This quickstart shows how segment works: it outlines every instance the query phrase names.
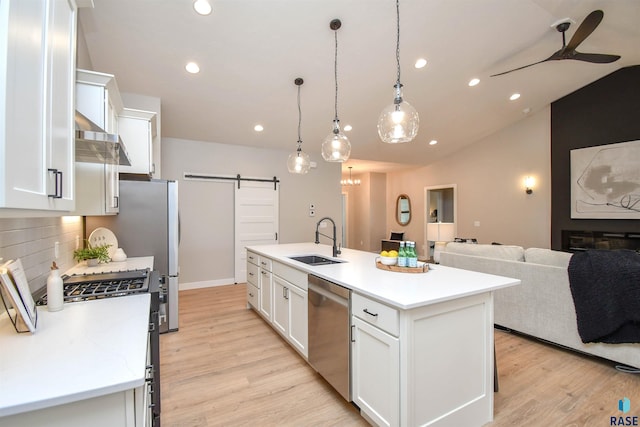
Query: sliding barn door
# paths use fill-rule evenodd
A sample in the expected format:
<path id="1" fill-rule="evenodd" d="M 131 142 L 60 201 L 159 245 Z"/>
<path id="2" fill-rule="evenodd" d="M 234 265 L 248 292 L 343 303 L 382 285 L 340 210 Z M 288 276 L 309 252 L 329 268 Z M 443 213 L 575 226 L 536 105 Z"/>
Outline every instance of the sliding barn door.
<path id="1" fill-rule="evenodd" d="M 235 184 L 235 283 L 246 282 L 246 246 L 269 244 L 277 244 L 279 229 L 279 184 L 247 181 L 240 181 L 240 188 Z"/>

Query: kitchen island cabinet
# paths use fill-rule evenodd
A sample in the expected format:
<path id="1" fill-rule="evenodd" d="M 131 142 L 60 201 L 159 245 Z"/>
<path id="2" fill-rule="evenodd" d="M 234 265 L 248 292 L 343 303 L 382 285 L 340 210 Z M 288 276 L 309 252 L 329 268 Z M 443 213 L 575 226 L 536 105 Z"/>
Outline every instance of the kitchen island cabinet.
<path id="1" fill-rule="evenodd" d="M 62 311 L 49 313 L 45 307 L 38 307 L 38 322 L 35 334 L 17 334 L 5 313 L 0 319 L 0 382 L 0 425 L 33 427 L 42 426 L 131 426 L 140 427 L 151 421 L 144 418 L 147 413 L 144 406 L 147 371 L 150 293 L 82 302 L 65 303 Z"/>
<path id="2" fill-rule="evenodd" d="M 308 274 L 312 274 L 350 289 L 352 293 L 352 345 L 351 364 L 352 398 L 364 417 L 375 425 L 402 426 L 426 425 L 437 426 L 461 425 L 468 426 L 482 426 L 493 419 L 493 290 L 520 284 L 520 280 L 434 265 L 429 272 L 420 274 L 401 273 L 375 268 L 377 254 L 345 249 L 336 264 L 312 266 L 289 259 L 293 256 L 316 255 L 331 258 L 331 246 L 303 243 L 296 244 L 253 246 L 247 249 L 261 257 L 268 257 L 274 262 Z"/>
<path id="3" fill-rule="evenodd" d="M 254 309 L 306 359 L 308 357 L 307 302 L 308 295 L 307 272 L 288 266 L 269 257 L 247 250 L 247 291 L 248 305 Z M 254 294 L 258 291 L 258 299 Z"/>
<path id="4" fill-rule="evenodd" d="M 74 207 L 74 99 L 76 25 L 77 11 L 74 1 L 65 0 L 32 1 L 4 0 L 0 4 L 0 53 L 3 65 L 0 69 L 0 207 L 5 208 L 53 211 L 71 211 Z M 1 216 L 13 216 L 11 211 L 1 211 Z M 22 217 L 26 211 L 19 211 Z"/>

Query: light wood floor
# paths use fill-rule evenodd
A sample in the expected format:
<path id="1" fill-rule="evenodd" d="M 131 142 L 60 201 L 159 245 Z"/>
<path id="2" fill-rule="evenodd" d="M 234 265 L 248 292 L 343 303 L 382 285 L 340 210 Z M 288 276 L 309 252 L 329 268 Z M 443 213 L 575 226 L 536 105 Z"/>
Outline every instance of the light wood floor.
<path id="1" fill-rule="evenodd" d="M 180 292 L 180 327 L 179 332 L 161 335 L 162 427 L 241 426 L 367 426 L 354 406 L 343 399 L 252 310 L 246 310 L 246 285 L 240 284 Z M 627 397 L 632 401 L 632 411 L 624 415 L 640 415 L 636 407 L 640 406 L 640 376 L 616 371 L 610 363 L 569 352 L 537 341 L 496 330 L 495 338 L 500 390 L 495 394 L 494 421 L 488 426 L 610 426 L 609 417 L 623 415 L 617 410 L 618 398 Z"/>

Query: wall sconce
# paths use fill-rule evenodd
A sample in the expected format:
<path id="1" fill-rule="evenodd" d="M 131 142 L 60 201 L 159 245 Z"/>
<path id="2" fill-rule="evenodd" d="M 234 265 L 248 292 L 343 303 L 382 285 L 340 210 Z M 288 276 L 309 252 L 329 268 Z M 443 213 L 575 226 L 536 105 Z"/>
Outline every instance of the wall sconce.
<path id="1" fill-rule="evenodd" d="M 535 184 L 535 180 L 533 177 L 529 176 L 527 176 L 524 181 L 526 190 L 526 194 L 532 194 L 533 192 L 533 188 Z"/>

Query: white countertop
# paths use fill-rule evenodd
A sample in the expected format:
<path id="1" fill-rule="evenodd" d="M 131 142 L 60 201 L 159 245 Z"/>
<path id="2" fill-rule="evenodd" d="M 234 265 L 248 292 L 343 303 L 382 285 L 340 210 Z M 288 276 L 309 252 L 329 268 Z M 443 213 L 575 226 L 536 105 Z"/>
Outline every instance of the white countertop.
<path id="1" fill-rule="evenodd" d="M 290 259 L 289 256 L 310 255 L 319 255 L 333 259 L 330 245 L 308 243 L 252 246 L 246 248 L 260 255 L 265 255 L 283 263 L 341 285 L 363 295 L 371 297 L 401 309 L 409 309 L 520 284 L 521 280 L 431 264 L 427 273 L 410 273 L 387 271 L 376 268 L 375 261 L 378 254 L 342 248 L 342 254 L 336 258 L 347 262 L 327 265 L 312 266 Z"/>
<path id="2" fill-rule="evenodd" d="M 5 312 L 0 318 L 0 417 L 67 403 L 135 388 L 144 385 L 147 348 L 147 336 L 149 327 L 150 293 L 82 302 L 65 303 L 62 311 L 50 312 L 43 306 L 38 307 L 38 320 L 36 333 L 16 333 Z"/>
<path id="3" fill-rule="evenodd" d="M 88 267 L 85 262 L 81 262 L 64 273 L 69 276 L 74 275 L 105 273 L 121 271 L 126 271 L 144 269 L 148 268 L 153 270 L 154 256 L 148 256 L 146 257 L 128 257 L 125 261 L 117 262 L 112 261 L 108 263 L 101 263 L 93 267 Z"/>

